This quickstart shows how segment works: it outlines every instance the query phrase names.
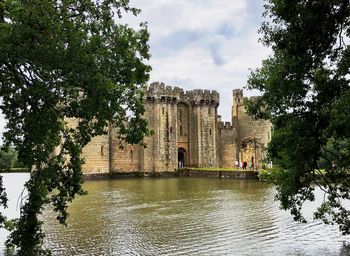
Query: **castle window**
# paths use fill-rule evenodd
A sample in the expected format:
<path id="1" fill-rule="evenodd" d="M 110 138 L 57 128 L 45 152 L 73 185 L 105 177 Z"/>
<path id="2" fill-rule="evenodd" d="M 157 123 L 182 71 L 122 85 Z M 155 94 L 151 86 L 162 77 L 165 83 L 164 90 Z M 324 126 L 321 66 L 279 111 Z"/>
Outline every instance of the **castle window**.
<path id="1" fill-rule="evenodd" d="M 170 133 L 172 133 L 173 129 L 172 131 L 172 127 L 170 127 Z"/>
<path id="2" fill-rule="evenodd" d="M 104 156 L 104 147 L 102 144 L 100 150 L 100 155 L 103 156 Z"/>
<path id="3" fill-rule="evenodd" d="M 211 114 L 211 110 L 209 106 L 208 111 L 209 116 Z"/>
<path id="4" fill-rule="evenodd" d="M 212 135 L 212 131 L 213 130 L 209 129 L 209 134 Z"/>
<path id="5" fill-rule="evenodd" d="M 130 151 L 130 157 L 132 163 L 133 160 L 133 150 Z"/>
<path id="6" fill-rule="evenodd" d="M 180 127 L 180 136 L 183 136 L 183 129 L 181 124 Z"/>
<path id="7" fill-rule="evenodd" d="M 162 108 L 162 114 L 164 114 L 164 108 Z"/>

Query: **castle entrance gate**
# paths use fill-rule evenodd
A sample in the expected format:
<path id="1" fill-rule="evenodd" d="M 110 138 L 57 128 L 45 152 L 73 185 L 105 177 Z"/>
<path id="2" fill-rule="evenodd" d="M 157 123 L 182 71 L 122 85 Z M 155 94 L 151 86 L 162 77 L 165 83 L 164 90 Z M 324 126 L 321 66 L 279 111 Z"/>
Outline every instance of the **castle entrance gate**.
<path id="1" fill-rule="evenodd" d="M 186 161 L 186 151 L 185 149 L 180 147 L 179 149 L 178 147 L 178 167 L 180 168 L 185 167 Z"/>

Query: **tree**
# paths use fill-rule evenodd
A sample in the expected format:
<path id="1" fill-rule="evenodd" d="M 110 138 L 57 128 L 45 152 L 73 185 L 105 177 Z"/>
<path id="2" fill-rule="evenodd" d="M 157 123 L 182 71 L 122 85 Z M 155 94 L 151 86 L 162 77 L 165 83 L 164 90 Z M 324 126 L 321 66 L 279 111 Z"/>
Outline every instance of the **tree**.
<path id="1" fill-rule="evenodd" d="M 16 152 L 11 148 L 7 148 L 9 149 L 0 149 L 0 172 L 3 172 L 10 171 L 10 170 L 13 165 L 15 161 L 16 156 Z"/>
<path id="2" fill-rule="evenodd" d="M 25 167 L 22 162 L 18 161 L 18 154 L 16 150 L 12 147 L 5 147 L 0 149 L 0 172 L 9 172 L 15 170 L 12 168 L 16 168 L 15 172 L 16 171 L 20 170 L 22 171 L 26 171 L 28 168 Z"/>
<path id="3" fill-rule="evenodd" d="M 297 0 L 293 1 L 283 0 L 266 0 L 264 15 L 266 19 L 259 31 L 262 35 L 261 42 L 273 49 L 273 55 L 262 62 L 262 67 L 252 72 L 248 80 L 248 88 L 261 90 L 262 96 L 255 102 L 249 102 L 247 106 L 251 114 L 256 117 L 268 118 L 272 121 L 274 129 L 272 140 L 268 147 L 268 155 L 281 170 L 277 180 L 277 197 L 284 209 L 289 209 L 294 216 L 295 220 L 305 221 L 301 211 L 304 201 L 314 200 L 314 183 L 318 184 L 325 194 L 325 198 L 313 217 L 321 219 L 326 223 L 333 224 L 339 224 L 340 231 L 344 234 L 350 234 L 350 211 L 342 204 L 350 198 L 350 89 L 349 85 L 350 51 L 349 45 L 350 27 L 350 4 L 348 0 Z M 325 169 L 321 170 L 318 166 L 320 159 Z"/>
<path id="4" fill-rule="evenodd" d="M 137 15 L 140 11 L 129 6 L 129 0 L 74 0 L 64 1 L 42 0 L 2 0 L 0 4 L 0 96 L 2 101 L 0 106 L 7 120 L 7 130 L 4 134 L 5 142 L 14 146 L 18 153 L 18 159 L 32 170 L 30 179 L 25 185 L 29 195 L 21 209 L 20 218 L 14 222 L 14 228 L 8 240 L 8 244 L 17 246 L 17 255 L 35 255 L 50 254 L 43 247 L 42 221 L 38 218 L 45 204 L 52 204 L 59 221 L 65 225 L 67 216 L 67 205 L 77 195 L 85 194 L 82 189 L 81 150 L 94 136 L 105 134 L 109 125 L 117 127 L 119 135 L 130 143 L 138 143 L 149 133 L 146 120 L 142 117 L 144 110 L 142 102 L 142 86 L 148 81 L 150 66 L 144 63 L 150 58 L 148 43 L 149 35 L 146 24 L 141 24 L 138 31 L 117 22 L 125 11 Z M 77 121 L 76 127 L 69 127 L 66 121 L 69 117 Z M 4 192 L 1 186 L 0 202 L 7 203 L 3 198 Z M 55 155 L 51 154 L 55 149 L 60 151 Z M 0 218 L 1 226 L 4 219 Z"/>

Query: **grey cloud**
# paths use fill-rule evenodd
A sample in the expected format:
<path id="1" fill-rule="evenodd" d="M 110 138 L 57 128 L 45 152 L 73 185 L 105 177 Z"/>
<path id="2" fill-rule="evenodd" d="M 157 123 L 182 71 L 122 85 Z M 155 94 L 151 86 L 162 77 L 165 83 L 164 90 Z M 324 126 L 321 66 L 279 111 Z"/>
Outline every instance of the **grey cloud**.
<path id="1" fill-rule="evenodd" d="M 223 56 L 221 56 L 220 51 L 220 44 L 218 43 L 214 44 L 211 44 L 209 47 L 211 55 L 212 58 L 215 64 L 215 65 L 220 66 L 224 65 L 226 63 Z"/>
<path id="2" fill-rule="evenodd" d="M 230 38 L 236 35 L 237 33 L 234 28 L 235 27 L 230 24 L 224 23 L 223 23 L 216 32 L 218 35 L 223 36 L 226 38 Z"/>
<path id="3" fill-rule="evenodd" d="M 161 55 L 169 55 L 173 53 L 174 51 L 178 51 L 191 45 L 199 41 L 205 37 L 205 34 L 198 31 L 183 30 L 181 31 L 177 31 L 167 36 L 161 38 L 157 41 L 156 42 L 152 42 L 151 48 L 153 52 L 161 53 Z"/>

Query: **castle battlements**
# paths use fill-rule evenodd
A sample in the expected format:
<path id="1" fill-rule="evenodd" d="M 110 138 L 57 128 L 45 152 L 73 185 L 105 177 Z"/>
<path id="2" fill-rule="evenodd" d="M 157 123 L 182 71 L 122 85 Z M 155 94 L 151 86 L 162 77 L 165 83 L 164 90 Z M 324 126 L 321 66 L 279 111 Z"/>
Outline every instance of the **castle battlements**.
<path id="1" fill-rule="evenodd" d="M 177 102 L 183 102 L 189 104 L 191 103 L 196 105 L 199 104 L 208 104 L 213 105 L 217 107 L 220 102 L 220 97 L 218 92 L 214 90 L 208 90 L 196 89 L 185 92 L 182 88 L 177 87 L 167 86 L 164 83 L 154 82 L 148 86 L 145 95 L 148 100 L 171 100 Z"/>
<path id="2" fill-rule="evenodd" d="M 231 123 L 229 122 L 224 122 L 220 121 L 219 123 L 218 121 L 218 125 L 220 129 L 225 129 L 229 130 L 233 129 L 233 127 Z"/>
<path id="3" fill-rule="evenodd" d="M 211 91 L 209 90 L 195 89 L 191 91 L 187 91 L 186 93 L 191 101 L 196 104 L 212 104 L 218 106 L 220 102 L 219 95 L 219 93 L 218 92 L 214 90 Z"/>
<path id="4" fill-rule="evenodd" d="M 238 98 L 242 98 L 243 96 L 243 89 L 234 89 L 233 92 L 233 97 L 236 98 L 234 97 Z"/>
<path id="5" fill-rule="evenodd" d="M 183 90 L 178 87 L 165 86 L 165 83 L 153 82 L 148 87 L 145 94 L 146 98 L 152 100 L 170 100 L 177 101 L 180 99 L 180 95 Z"/>

